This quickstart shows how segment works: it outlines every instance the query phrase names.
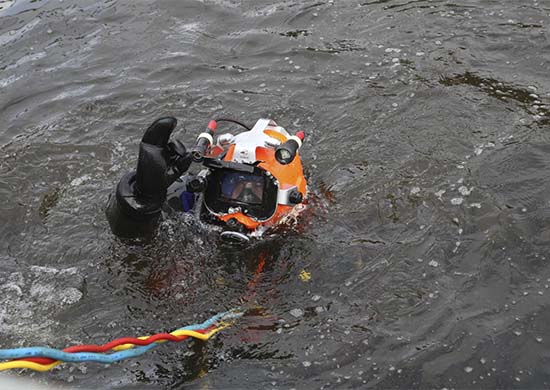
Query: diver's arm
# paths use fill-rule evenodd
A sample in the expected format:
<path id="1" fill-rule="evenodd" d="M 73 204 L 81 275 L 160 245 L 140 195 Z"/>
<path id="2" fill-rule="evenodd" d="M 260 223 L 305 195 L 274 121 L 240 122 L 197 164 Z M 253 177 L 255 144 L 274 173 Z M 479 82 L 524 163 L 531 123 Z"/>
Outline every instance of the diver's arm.
<path id="1" fill-rule="evenodd" d="M 171 134 L 177 123 L 176 119 L 171 117 L 157 119 L 146 131 L 140 145 L 137 169 L 124 175 L 117 185 L 115 194 L 110 196 L 106 211 L 107 218 L 113 233 L 122 238 L 144 238 L 152 236 L 157 227 L 160 220 L 162 205 L 166 198 L 167 187 L 171 184 L 189 168 L 192 159 L 182 143 L 178 141 L 168 142 Z"/>

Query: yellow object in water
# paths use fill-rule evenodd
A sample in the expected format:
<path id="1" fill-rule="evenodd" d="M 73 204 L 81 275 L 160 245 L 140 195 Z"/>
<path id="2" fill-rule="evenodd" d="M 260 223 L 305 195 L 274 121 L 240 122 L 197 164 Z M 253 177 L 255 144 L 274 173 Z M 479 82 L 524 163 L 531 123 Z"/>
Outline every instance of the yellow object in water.
<path id="1" fill-rule="evenodd" d="M 307 271 L 304 269 L 303 268 L 299 275 L 299 277 L 303 282 L 307 282 L 310 281 L 311 277 L 311 273 Z"/>

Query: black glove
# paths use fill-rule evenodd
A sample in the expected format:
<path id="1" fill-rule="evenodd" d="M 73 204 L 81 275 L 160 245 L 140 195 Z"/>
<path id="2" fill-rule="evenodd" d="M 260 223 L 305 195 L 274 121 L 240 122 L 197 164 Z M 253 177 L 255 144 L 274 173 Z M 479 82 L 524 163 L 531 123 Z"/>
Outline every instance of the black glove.
<path id="1" fill-rule="evenodd" d="M 179 141 L 168 142 L 169 138 L 177 123 L 176 119 L 172 117 L 165 117 L 157 120 L 147 129 L 140 144 L 138 162 L 135 183 L 135 194 L 142 202 L 162 205 L 166 197 L 166 189 L 182 174 L 187 171 L 192 161 L 190 154 L 187 153 L 184 145 Z"/>
<path id="2" fill-rule="evenodd" d="M 187 153 L 184 145 L 178 141 L 169 141 L 170 136 L 177 123 L 176 119 L 172 117 L 165 117 L 157 120 L 147 129 L 140 144 L 137 171 L 126 174 L 117 185 L 116 194 L 109 199 L 106 212 L 111 229 L 115 234 L 121 237 L 143 237 L 150 236 L 154 231 L 160 219 L 161 207 L 165 200 L 167 188 L 180 176 L 187 171 L 192 161 L 191 155 Z"/>

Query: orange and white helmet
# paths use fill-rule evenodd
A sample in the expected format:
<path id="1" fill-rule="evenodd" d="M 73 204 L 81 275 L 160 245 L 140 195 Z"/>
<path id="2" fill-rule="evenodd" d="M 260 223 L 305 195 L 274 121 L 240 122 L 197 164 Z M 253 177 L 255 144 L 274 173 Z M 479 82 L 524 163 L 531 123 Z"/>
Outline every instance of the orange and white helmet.
<path id="1" fill-rule="evenodd" d="M 239 241 L 247 241 L 250 234 L 262 227 L 269 227 L 279 224 L 283 218 L 300 207 L 307 195 L 307 185 L 298 151 L 304 138 L 303 131 L 291 136 L 284 128 L 269 119 L 259 119 L 252 129 L 235 135 L 229 134 L 218 135 L 214 141 L 217 122 L 225 119 L 209 122 L 207 131 L 199 136 L 196 147 L 192 152 L 196 160 L 201 160 L 205 168 L 199 175 L 205 179 L 204 200 L 203 198 L 204 211 L 214 220 L 225 226 L 222 237 Z"/>

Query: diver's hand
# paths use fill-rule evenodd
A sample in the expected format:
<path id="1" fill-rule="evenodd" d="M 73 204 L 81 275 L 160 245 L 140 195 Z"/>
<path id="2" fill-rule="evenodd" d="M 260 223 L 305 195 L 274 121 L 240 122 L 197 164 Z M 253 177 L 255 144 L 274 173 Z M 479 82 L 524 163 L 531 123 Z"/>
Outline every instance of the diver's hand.
<path id="1" fill-rule="evenodd" d="M 182 143 L 178 141 L 169 142 L 169 138 L 177 123 L 176 119 L 172 117 L 165 117 L 156 120 L 145 132 L 140 145 L 138 161 L 136 173 L 136 184 L 135 186 L 136 196 L 143 201 L 161 204 L 166 197 L 166 191 L 169 185 L 188 169 L 191 162 L 191 157 Z"/>
<path id="2" fill-rule="evenodd" d="M 182 143 L 178 141 L 169 141 L 170 136 L 177 123 L 176 119 L 172 117 L 165 117 L 157 120 L 147 129 L 140 144 L 137 168 L 136 172 L 130 172 L 123 176 L 116 187 L 115 196 L 110 196 L 106 210 L 106 215 L 113 233 L 122 238 L 145 238 L 153 236 L 161 217 L 161 207 L 165 200 L 167 188 L 171 184 L 188 169 L 192 159 Z"/>

